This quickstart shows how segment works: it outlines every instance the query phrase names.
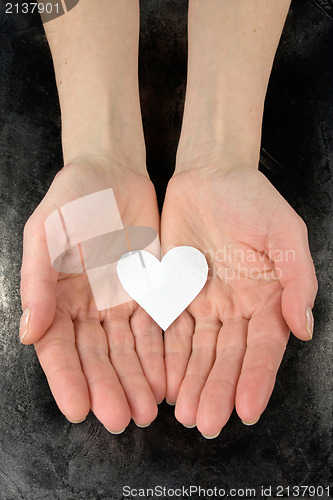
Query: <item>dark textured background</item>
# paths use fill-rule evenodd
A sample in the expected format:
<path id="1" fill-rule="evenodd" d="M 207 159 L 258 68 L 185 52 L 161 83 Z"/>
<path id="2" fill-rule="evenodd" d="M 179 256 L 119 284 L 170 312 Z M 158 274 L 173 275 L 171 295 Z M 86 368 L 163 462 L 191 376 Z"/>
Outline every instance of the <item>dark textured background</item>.
<path id="1" fill-rule="evenodd" d="M 72 425 L 58 412 L 32 347 L 20 346 L 17 335 L 20 312 L 19 275 L 24 222 L 42 198 L 55 174 L 62 165 L 59 110 L 50 54 L 38 16 L 4 15 L 4 4 L 1 0 L 0 15 L 0 357 L 0 500 L 28 499 L 33 500 L 117 500 L 122 498 L 122 485 L 137 487 L 161 485 L 172 486 L 200 484 L 204 487 L 259 487 L 263 485 L 328 485 L 332 454 L 332 283 L 333 279 L 332 216 L 332 45 L 333 7 L 329 0 L 293 0 L 274 66 L 267 96 L 260 167 L 307 223 L 311 248 L 318 275 L 320 287 L 314 312 L 316 327 L 313 341 L 305 344 L 292 338 L 278 375 L 276 386 L 267 410 L 255 427 L 244 427 L 235 413 L 217 440 L 207 441 L 194 429 L 186 429 L 174 419 L 172 407 L 162 403 L 157 420 L 148 429 L 139 429 L 133 423 L 121 436 L 113 436 L 91 415 L 81 425 Z M 141 90 L 149 169 L 156 186 L 161 204 L 166 183 L 172 171 L 181 122 L 186 74 L 186 0 L 142 0 L 142 23 L 140 68 Z"/>

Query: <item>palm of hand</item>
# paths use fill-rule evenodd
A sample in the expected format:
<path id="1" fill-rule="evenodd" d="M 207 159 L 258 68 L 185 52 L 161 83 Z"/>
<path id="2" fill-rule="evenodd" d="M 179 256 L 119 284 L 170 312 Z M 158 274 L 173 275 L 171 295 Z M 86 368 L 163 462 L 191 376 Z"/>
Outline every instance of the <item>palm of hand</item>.
<path id="1" fill-rule="evenodd" d="M 94 192 L 112 187 L 124 226 L 144 225 L 158 229 L 159 218 L 154 189 L 146 177 L 132 172 L 107 169 L 101 162 L 95 160 L 65 167 L 56 177 L 48 193 L 27 224 L 25 238 L 25 253 L 22 270 L 22 291 L 24 296 L 25 275 L 31 276 L 33 263 L 28 245 L 31 240 L 31 232 L 35 235 L 34 250 L 39 252 L 38 258 L 39 270 L 45 265 L 47 280 L 51 282 L 49 290 L 44 290 L 44 309 L 34 311 L 35 324 L 30 324 L 29 335 L 34 336 L 33 330 L 44 331 L 35 341 L 36 351 L 58 405 L 65 415 L 73 421 L 78 421 L 85 417 L 90 408 L 109 430 L 119 431 L 126 427 L 131 417 L 140 425 L 149 424 L 157 414 L 156 403 L 163 399 L 165 391 L 165 375 L 163 359 L 163 343 L 160 329 L 133 300 L 101 312 L 97 310 L 90 285 L 86 274 L 57 274 L 50 266 L 45 239 L 44 221 L 49 213 L 68 202 Z"/>
<path id="2" fill-rule="evenodd" d="M 282 286 L 279 277 L 280 266 L 273 263 L 274 257 L 281 256 L 286 247 L 284 243 L 277 249 L 277 242 L 288 240 L 288 224 L 293 227 L 296 214 L 261 173 L 243 170 L 222 175 L 206 177 L 188 171 L 174 176 L 169 185 L 162 215 L 162 246 L 164 254 L 170 246 L 189 245 L 196 247 L 206 256 L 210 270 L 208 280 L 203 290 L 165 334 L 166 365 L 168 382 L 167 397 L 170 401 L 176 401 L 176 416 L 183 424 L 191 426 L 196 424 L 203 435 L 215 436 L 227 421 L 235 404 L 238 413 L 244 422 L 254 422 L 265 409 L 274 386 L 275 377 L 289 337 L 289 330 L 282 313 Z"/>

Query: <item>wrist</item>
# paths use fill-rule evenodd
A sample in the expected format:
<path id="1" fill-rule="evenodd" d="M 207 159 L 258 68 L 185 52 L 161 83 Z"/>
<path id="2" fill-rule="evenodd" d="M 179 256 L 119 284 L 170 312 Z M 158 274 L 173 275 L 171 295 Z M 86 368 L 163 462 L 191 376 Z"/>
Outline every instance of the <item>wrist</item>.
<path id="1" fill-rule="evenodd" d="M 200 170 L 207 173 L 220 172 L 232 169 L 243 168 L 254 170 L 258 170 L 260 153 L 260 141 L 256 144 L 245 145 L 245 141 L 238 141 L 234 138 L 224 141 L 220 139 L 212 139 L 206 142 L 202 142 L 183 137 L 180 141 L 177 153 L 176 162 L 175 173 L 191 170 Z"/>
<path id="2" fill-rule="evenodd" d="M 100 96 L 94 100 L 91 96 L 87 102 L 70 101 L 61 106 L 62 124 L 62 139 L 64 163 L 69 163 L 79 157 L 89 156 L 111 158 L 118 164 L 123 164 L 132 170 L 142 173 L 146 173 L 146 153 L 140 111 L 135 112 L 135 106 L 129 106 L 123 103 L 121 99 Z"/>
<path id="3" fill-rule="evenodd" d="M 188 91 L 185 105 L 183 122 L 176 159 L 176 170 L 184 170 L 195 167 L 205 167 L 209 164 L 219 166 L 218 168 L 232 168 L 238 165 L 257 169 L 260 155 L 262 117 L 264 99 L 256 100 L 250 100 L 240 93 L 236 94 L 217 89 L 215 93 L 211 88 L 205 92 Z"/>
<path id="4" fill-rule="evenodd" d="M 103 127 L 99 121 L 90 131 L 87 127 L 74 135 L 63 130 L 62 135 L 63 156 L 64 164 L 72 163 L 81 158 L 96 158 L 105 159 L 107 163 L 113 164 L 141 174 L 147 175 L 146 162 L 146 155 L 144 143 L 134 138 L 123 138 L 119 129 L 108 126 Z"/>

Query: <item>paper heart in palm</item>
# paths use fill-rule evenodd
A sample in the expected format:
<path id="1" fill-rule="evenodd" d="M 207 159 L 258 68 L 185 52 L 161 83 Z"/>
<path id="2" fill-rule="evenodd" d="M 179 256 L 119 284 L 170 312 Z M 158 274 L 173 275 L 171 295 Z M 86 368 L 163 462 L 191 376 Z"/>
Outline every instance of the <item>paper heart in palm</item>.
<path id="1" fill-rule="evenodd" d="M 187 246 L 173 247 L 160 261 L 153 255 L 146 251 L 141 250 L 125 253 L 117 263 L 117 271 L 120 282 L 126 291 L 155 321 L 165 331 L 177 317 L 183 312 L 199 293 L 207 282 L 208 268 L 206 259 L 200 251 L 192 247 Z"/>

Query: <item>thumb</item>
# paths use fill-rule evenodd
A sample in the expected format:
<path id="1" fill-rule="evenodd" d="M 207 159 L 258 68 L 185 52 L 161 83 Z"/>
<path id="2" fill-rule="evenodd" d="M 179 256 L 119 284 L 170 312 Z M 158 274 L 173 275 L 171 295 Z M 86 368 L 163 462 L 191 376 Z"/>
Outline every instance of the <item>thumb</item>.
<path id="1" fill-rule="evenodd" d="M 275 235 L 272 240 L 271 245 L 273 251 L 272 258 L 275 264 L 275 268 L 283 289 L 282 294 L 282 312 L 285 320 L 289 328 L 295 336 L 302 340 L 311 340 L 313 332 L 313 319 L 312 310 L 317 292 L 318 286 L 315 270 L 308 243 L 308 234 L 306 226 L 302 219 L 295 212 L 291 218 L 289 212 L 289 217 L 283 220 L 288 220 L 288 226 L 281 224 L 281 217 L 279 221 L 279 228 L 274 231 Z"/>
<path id="2" fill-rule="evenodd" d="M 23 312 L 20 323 L 20 330 L 19 334 L 21 342 L 25 344 L 30 344 L 34 343 L 42 337 L 54 320 L 56 305 L 56 299 L 55 292 L 58 274 L 53 268 L 51 263 L 46 240 L 45 228 L 41 218 L 35 212 L 27 222 L 24 229 L 23 244 L 23 257 L 21 271 L 21 299 Z"/>

